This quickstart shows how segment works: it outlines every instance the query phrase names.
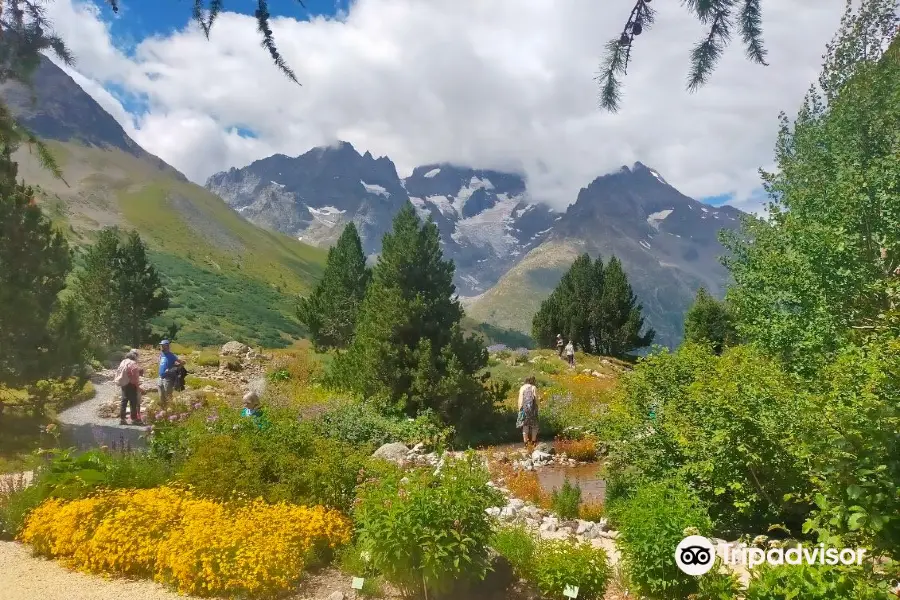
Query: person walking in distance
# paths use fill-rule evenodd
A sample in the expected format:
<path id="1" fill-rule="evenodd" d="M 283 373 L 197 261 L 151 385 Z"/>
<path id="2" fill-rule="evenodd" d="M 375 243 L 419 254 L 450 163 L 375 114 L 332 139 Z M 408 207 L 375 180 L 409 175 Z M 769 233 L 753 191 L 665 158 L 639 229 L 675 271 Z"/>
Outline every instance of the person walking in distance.
<path id="1" fill-rule="evenodd" d="M 168 340 L 161 340 L 160 345 L 161 351 L 159 367 L 159 381 L 158 386 L 160 407 L 166 407 L 168 402 L 171 397 L 175 387 L 175 383 L 183 363 L 170 349 L 170 344 Z"/>
<path id="2" fill-rule="evenodd" d="M 558 334 L 557 336 L 556 345 L 559 357 L 562 358 L 564 350 L 564 341 L 562 335 Z"/>
<path id="3" fill-rule="evenodd" d="M 132 425 L 141 425 L 140 404 L 140 378 L 143 374 L 143 370 L 137 362 L 138 356 L 138 351 L 132 348 L 126 355 L 117 369 L 114 381 L 121 389 L 121 401 L 119 415 L 120 425 L 126 425 L 126 406 L 130 411 Z"/>
<path id="4" fill-rule="evenodd" d="M 575 361 L 575 352 L 574 345 L 570 339 L 568 343 L 565 347 L 565 352 L 567 361 L 569 365 L 574 367 Z"/>
<path id="5" fill-rule="evenodd" d="M 524 444 L 529 451 L 533 448 L 537 441 L 538 433 L 538 392 L 536 386 L 536 380 L 534 376 L 529 376 L 519 390 L 518 401 L 518 410 L 517 427 L 522 429 Z"/>

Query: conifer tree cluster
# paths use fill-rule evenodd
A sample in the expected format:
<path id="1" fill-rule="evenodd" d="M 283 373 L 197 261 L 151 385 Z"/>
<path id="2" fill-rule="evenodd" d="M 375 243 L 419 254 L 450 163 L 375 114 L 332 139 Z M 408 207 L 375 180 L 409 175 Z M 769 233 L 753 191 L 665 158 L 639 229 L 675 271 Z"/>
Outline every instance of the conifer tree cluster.
<path id="1" fill-rule="evenodd" d="M 702 286 L 698 291 L 694 302 L 685 315 L 684 334 L 685 341 L 709 344 L 717 355 L 721 354 L 724 348 L 737 342 L 737 336 L 732 315 L 726 302 L 717 300 L 707 292 Z"/>
<path id="2" fill-rule="evenodd" d="M 150 320 L 169 307 L 169 298 L 158 273 L 148 259 L 145 246 L 137 232 L 131 231 L 123 243 L 120 239 L 120 231 L 115 228 L 106 228 L 101 231 L 95 244 L 88 248 L 83 258 L 83 266 L 77 273 L 73 287 L 77 304 L 83 319 L 85 331 L 89 334 L 93 343 L 108 346 L 118 344 L 137 346 L 151 340 Z"/>
<path id="3" fill-rule="evenodd" d="M 360 237 L 355 226 L 351 221 L 345 228 L 334 247 L 329 249 L 324 276 L 310 296 L 301 299 L 297 309 L 297 317 L 308 329 L 309 336 L 317 350 L 346 348 L 352 340 L 359 307 L 365 295 L 372 271 L 367 267 Z"/>
<path id="4" fill-rule="evenodd" d="M 471 427 L 492 408 L 492 397 L 478 371 L 487 366 L 487 353 L 480 338 L 464 335 L 459 324 L 464 314 L 453 283 L 454 264 L 443 258 L 437 226 L 433 222 L 422 223 L 410 203 L 395 216 L 392 231 L 384 236 L 380 255 L 360 307 L 354 335 L 347 351 L 336 358 L 330 377 L 334 385 L 351 390 L 376 401 L 387 411 L 401 412 L 411 416 L 429 410 L 461 430 Z"/>
<path id="5" fill-rule="evenodd" d="M 651 327 L 641 334 L 645 322 L 641 315 L 642 305 L 638 302 L 620 262 L 614 255 L 605 266 L 600 256 L 593 262 L 587 253 L 578 258 L 564 275 L 557 287 L 542 304 L 533 321 L 532 336 L 541 347 L 553 347 L 558 334 L 573 342 L 578 349 L 588 353 L 620 357 L 633 350 L 648 346 L 652 343 L 655 333 Z"/>

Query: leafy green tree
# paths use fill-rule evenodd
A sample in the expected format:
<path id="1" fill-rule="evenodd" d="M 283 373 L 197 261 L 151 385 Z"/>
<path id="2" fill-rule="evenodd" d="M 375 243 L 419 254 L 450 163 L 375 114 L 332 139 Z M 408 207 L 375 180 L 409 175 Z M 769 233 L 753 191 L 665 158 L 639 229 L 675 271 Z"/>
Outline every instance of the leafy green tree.
<path id="1" fill-rule="evenodd" d="M 360 310 L 356 333 L 347 352 L 337 357 L 330 376 L 334 383 L 380 401 L 388 407 L 413 415 L 431 408 L 447 422 L 465 428 L 473 425 L 491 402 L 480 377 L 475 374 L 487 364 L 487 353 L 479 338 L 463 335 L 460 324 L 463 314 L 453 282 L 454 263 L 443 259 L 437 226 L 431 222 L 421 223 L 410 203 L 395 218 L 392 231 L 384 236 L 381 252 Z"/>
<path id="2" fill-rule="evenodd" d="M 48 352 L 58 344 L 49 323 L 58 306 L 58 296 L 65 286 L 67 275 L 71 267 L 71 257 L 68 245 L 62 234 L 56 230 L 35 202 L 33 189 L 15 182 L 17 168 L 7 153 L 0 157 L 0 275 L 0 381 L 6 384 L 20 384 L 44 377 L 53 366 L 48 360 Z"/>
<path id="3" fill-rule="evenodd" d="M 352 340 L 358 312 L 371 276 L 371 272 L 367 265 L 360 238 L 354 224 L 349 222 L 335 245 L 329 251 L 323 277 L 309 297 L 300 300 L 297 310 L 298 318 L 309 330 L 310 337 L 317 349 L 346 348 Z"/>
<path id="4" fill-rule="evenodd" d="M 128 234 L 125 242 L 120 247 L 117 259 L 117 288 L 119 292 L 119 315 L 121 319 L 118 337 L 127 344 L 137 346 L 150 340 L 152 335 L 149 322 L 169 307 L 169 296 L 162 284 L 159 274 L 147 257 L 146 248 L 139 235 L 135 230 Z"/>
<path id="5" fill-rule="evenodd" d="M 800 372 L 811 374 L 843 345 L 876 327 L 882 316 L 892 308 L 892 288 L 900 258 L 900 164 L 897 160 L 897 134 L 900 124 L 900 44 L 897 40 L 897 7 L 893 0 L 867 0 L 857 13 L 849 8 L 835 41 L 829 45 L 818 89 L 812 89 L 793 123 L 783 115 L 776 150 L 777 172 L 763 174 L 771 200 L 769 221 L 746 218 L 740 235 L 725 235 L 723 241 L 732 253 L 726 263 L 736 282 L 727 294 L 740 336 L 755 343 Z"/>
<path id="6" fill-rule="evenodd" d="M 717 300 L 707 292 L 702 286 L 698 291 L 694 302 L 685 315 L 684 336 L 685 342 L 705 343 L 710 344 L 716 354 L 721 354 L 726 345 L 731 345 L 737 340 L 731 315 L 726 302 Z"/>
<path id="7" fill-rule="evenodd" d="M 614 255 L 605 266 L 603 281 L 602 294 L 599 299 L 596 319 L 599 327 L 597 339 L 597 353 L 613 356 L 624 356 L 628 351 L 649 346 L 655 336 L 655 330 L 648 328 L 641 334 L 645 322 L 641 315 L 642 305 L 638 302 L 619 260 Z"/>
<path id="8" fill-rule="evenodd" d="M 136 231 L 129 233 L 125 243 L 120 243 L 120 231 L 115 228 L 105 228 L 100 232 L 96 241 L 84 254 L 81 267 L 76 274 L 73 289 L 84 319 L 85 327 L 93 342 L 102 346 L 125 344 L 136 346 L 149 340 L 151 334 L 149 320 L 162 313 L 169 305 L 168 294 L 162 286 L 158 273 L 147 258 L 145 246 Z"/>

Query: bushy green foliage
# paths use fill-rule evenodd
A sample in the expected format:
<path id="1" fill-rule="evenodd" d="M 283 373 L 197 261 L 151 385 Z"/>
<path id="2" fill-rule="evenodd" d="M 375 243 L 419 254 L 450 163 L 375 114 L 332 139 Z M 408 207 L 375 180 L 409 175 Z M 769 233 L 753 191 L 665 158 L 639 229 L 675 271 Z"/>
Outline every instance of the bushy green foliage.
<path id="1" fill-rule="evenodd" d="M 299 422 L 294 415 L 273 411 L 267 412 L 264 427 L 253 419 L 239 416 L 238 411 L 220 410 L 211 415 L 196 414 L 187 424 L 170 427 L 154 435 L 156 453 L 167 454 L 174 463 L 182 464 L 177 477 L 204 494 L 225 499 L 236 493 L 263 498 L 271 502 L 288 501 L 300 504 L 322 504 L 344 510 L 349 509 L 357 482 L 357 476 L 371 452 L 371 446 L 354 447 L 343 442 L 318 436 L 311 424 Z"/>
<path id="2" fill-rule="evenodd" d="M 684 476 L 710 508 L 710 513 L 719 529 L 736 532 L 765 530 L 771 524 L 787 524 L 798 533 L 808 507 L 804 501 L 812 489 L 804 466 L 807 449 L 803 441 L 806 432 L 815 431 L 814 404 L 795 379 L 782 372 L 777 364 L 747 345 L 728 348 L 719 358 L 707 347 L 687 344 L 674 353 L 662 352 L 640 361 L 633 372 L 622 381 L 633 429 L 614 445 L 609 459 L 612 497 L 644 481 L 661 478 L 676 472 Z"/>
<path id="3" fill-rule="evenodd" d="M 358 498 L 353 513 L 358 529 L 360 547 L 369 552 L 375 568 L 406 594 L 413 595 L 427 591 L 429 597 L 451 589 L 454 585 L 484 579 L 489 567 L 488 544 L 490 540 L 492 520 L 485 510 L 502 502 L 502 494 L 487 485 L 489 474 L 477 456 L 470 454 L 460 459 L 446 458 L 443 467 L 436 474 L 429 469 L 400 470 L 386 464 L 366 473 L 367 480 L 360 486 Z"/>
<path id="4" fill-rule="evenodd" d="M 641 315 L 642 305 L 638 302 L 619 260 L 614 255 L 605 266 L 600 256 L 593 263 L 588 255 L 584 254 L 577 258 L 548 299 L 543 302 L 533 321 L 532 335 L 541 347 L 555 347 L 557 333 L 561 334 L 584 352 L 615 356 L 623 356 L 632 350 L 648 346 L 652 343 L 655 332 L 649 328 L 642 334 L 644 320 Z"/>
<path id="5" fill-rule="evenodd" d="M 421 442 L 432 448 L 441 448 L 452 439 L 453 429 L 442 425 L 433 413 L 424 412 L 413 419 L 387 416 L 368 403 L 351 401 L 339 404 L 321 415 L 315 422 L 316 428 L 322 435 L 354 445 L 370 445 L 377 446 L 397 441 L 412 445 Z"/>
<path id="6" fill-rule="evenodd" d="M 297 309 L 298 318 L 308 329 L 310 338 L 317 349 L 346 348 L 352 339 L 359 309 L 371 276 L 362 247 L 361 239 L 353 222 L 347 224 L 335 245 L 329 249 L 323 277 L 309 296 L 300 300 Z"/>
<path id="7" fill-rule="evenodd" d="M 572 483 L 566 478 L 559 489 L 554 489 L 551 494 L 551 506 L 553 511 L 562 519 L 576 519 L 579 515 L 579 508 L 581 503 L 582 491 L 578 485 Z"/>
<path id="8" fill-rule="evenodd" d="M 632 497 L 617 501 L 609 509 L 620 532 L 617 543 L 628 578 L 643 594 L 659 600 L 682 600 L 697 591 L 697 579 L 682 572 L 677 566 L 673 558 L 674 550 L 690 529 L 691 534 L 710 535 L 712 524 L 702 504 L 693 492 L 683 482 L 676 480 L 662 480 L 642 486 L 635 491 Z"/>
<path id="9" fill-rule="evenodd" d="M 150 321 L 169 307 L 169 296 L 156 269 L 149 261 L 145 245 L 135 230 L 128 233 L 124 242 L 120 241 L 120 231 L 116 228 L 106 228 L 100 232 L 94 245 L 87 249 L 81 261 L 81 267 L 76 273 L 73 290 L 79 309 L 84 319 L 84 326 L 92 341 L 104 347 L 126 344 L 136 347 L 152 339 Z"/>
<path id="10" fill-rule="evenodd" d="M 885 553 L 900 561 L 900 498 L 897 491 L 900 485 L 900 404 L 900 339 L 875 339 L 865 346 L 845 348 L 824 374 L 824 384 L 815 415 L 821 427 L 809 430 L 808 440 L 814 481 L 819 492 L 814 498 L 817 512 L 807 525 L 807 529 L 816 531 L 826 541 L 836 546 L 858 546 Z"/>
<path id="11" fill-rule="evenodd" d="M 567 586 L 572 585 L 579 587 L 578 598 L 598 600 L 603 599 L 610 577 L 610 570 L 605 551 L 594 547 L 588 542 L 576 543 L 559 540 L 541 542 L 532 570 L 533 581 L 544 594 L 551 597 L 561 597 Z"/>
<path id="12" fill-rule="evenodd" d="M 460 323 L 463 313 L 453 286 L 453 263 L 443 259 L 438 230 L 433 222 L 421 223 L 412 205 L 408 204 L 396 216 L 392 231 L 384 236 L 381 253 L 360 311 L 355 337 L 348 351 L 336 358 L 329 376 L 331 385 L 352 390 L 361 396 L 378 400 L 386 411 L 401 410 L 411 417 L 425 409 L 433 409 L 444 422 L 456 426 L 458 430 L 476 427 L 480 419 L 492 409 L 492 397 L 486 392 L 482 378 L 476 375 L 487 363 L 487 353 L 480 339 L 463 335 Z"/>
<path id="13" fill-rule="evenodd" d="M 733 320 L 726 302 L 716 300 L 702 286 L 698 291 L 694 302 L 685 315 L 684 334 L 684 341 L 689 342 L 710 344 L 716 354 L 720 354 L 725 346 L 732 345 L 736 342 L 736 335 Z"/>
<path id="14" fill-rule="evenodd" d="M 574 543 L 559 540 L 551 541 L 540 540 L 522 526 L 500 527 L 492 537 L 491 546 L 498 554 L 506 559 L 517 576 L 533 583 L 546 597 L 561 597 L 567 586 L 571 585 L 579 587 L 578 598 L 602 599 L 611 575 L 606 553 L 601 549 L 595 548 L 589 543 Z"/>
<path id="15" fill-rule="evenodd" d="M 880 582 L 873 580 L 860 568 L 837 567 L 817 565 L 785 565 L 773 567 L 765 564 L 753 571 L 749 585 L 745 595 L 745 600 L 782 600 L 786 598 L 795 598 L 805 600 L 890 600 L 893 596 L 888 590 L 887 582 Z"/>

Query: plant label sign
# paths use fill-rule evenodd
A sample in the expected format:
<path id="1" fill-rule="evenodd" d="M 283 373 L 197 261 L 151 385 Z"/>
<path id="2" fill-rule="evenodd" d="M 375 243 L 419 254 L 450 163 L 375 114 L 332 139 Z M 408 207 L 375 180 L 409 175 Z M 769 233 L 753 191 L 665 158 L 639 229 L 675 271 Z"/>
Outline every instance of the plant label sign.
<path id="1" fill-rule="evenodd" d="M 353 589 L 360 590 L 363 588 L 364 580 L 363 578 L 355 577 L 352 578 L 351 588 Z"/>
<path id="2" fill-rule="evenodd" d="M 567 585 L 566 586 L 563 592 L 563 595 L 569 598 L 577 598 L 579 591 L 579 586 Z"/>

